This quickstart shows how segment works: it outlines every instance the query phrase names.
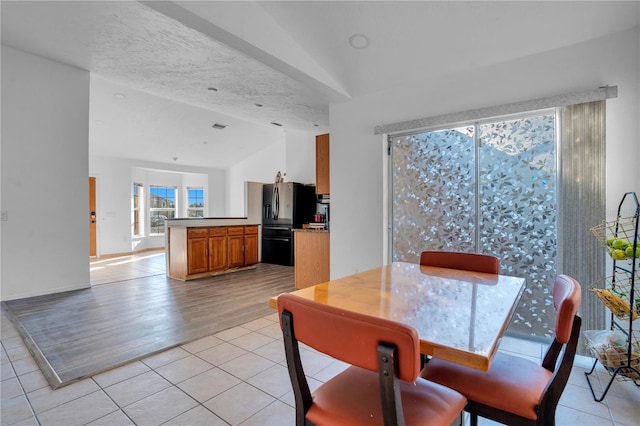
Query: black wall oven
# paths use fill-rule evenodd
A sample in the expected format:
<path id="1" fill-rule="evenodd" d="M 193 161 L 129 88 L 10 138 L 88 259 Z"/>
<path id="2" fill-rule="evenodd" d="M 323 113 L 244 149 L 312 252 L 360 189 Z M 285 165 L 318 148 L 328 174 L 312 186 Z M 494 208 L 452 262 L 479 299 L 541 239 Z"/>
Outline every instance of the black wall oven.
<path id="1" fill-rule="evenodd" d="M 262 230 L 262 262 L 290 266 L 294 266 L 294 259 L 293 232 L 291 226 L 263 225 Z"/>

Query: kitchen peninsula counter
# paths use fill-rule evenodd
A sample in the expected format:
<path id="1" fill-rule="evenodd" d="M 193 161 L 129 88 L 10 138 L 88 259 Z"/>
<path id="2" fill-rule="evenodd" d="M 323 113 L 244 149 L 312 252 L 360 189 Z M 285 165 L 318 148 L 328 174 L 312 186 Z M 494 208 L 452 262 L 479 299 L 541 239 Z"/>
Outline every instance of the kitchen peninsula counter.
<path id="1" fill-rule="evenodd" d="M 259 258 L 258 251 L 260 225 L 244 217 L 213 217 L 209 218 L 190 218 L 166 220 L 165 245 L 167 264 L 167 276 L 184 281 L 199 278 L 243 270 L 256 267 Z"/>
<path id="2" fill-rule="evenodd" d="M 196 227 L 219 226 L 248 225 L 256 225 L 256 223 L 250 223 L 248 217 L 209 217 L 205 218 L 182 218 L 166 219 L 166 227 Z"/>

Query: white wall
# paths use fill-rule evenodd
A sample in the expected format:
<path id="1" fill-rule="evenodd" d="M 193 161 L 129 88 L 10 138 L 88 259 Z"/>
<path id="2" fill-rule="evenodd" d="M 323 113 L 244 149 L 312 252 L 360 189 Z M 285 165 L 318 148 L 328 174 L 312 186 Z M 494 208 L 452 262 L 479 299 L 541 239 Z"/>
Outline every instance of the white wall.
<path id="1" fill-rule="evenodd" d="M 382 137 L 373 134 L 375 126 L 449 113 L 597 88 L 606 84 L 618 86 L 618 98 L 607 101 L 607 211 L 615 211 L 623 192 L 632 191 L 640 192 L 640 119 L 640 37 L 637 29 L 619 34 L 497 65 L 444 76 L 424 82 L 420 85 L 400 87 L 330 106 L 331 136 L 332 225 L 331 232 L 331 278 L 336 278 L 385 263 L 386 210 L 385 151 Z"/>
<path id="2" fill-rule="evenodd" d="M 243 161 L 235 165 L 227 170 L 227 179 L 226 208 L 225 215 L 230 216 L 243 217 L 245 213 L 244 182 L 248 181 L 259 182 L 272 182 L 277 172 L 286 168 L 286 144 L 284 134 L 280 142 L 270 145 L 248 157 Z"/>
<path id="3" fill-rule="evenodd" d="M 284 171 L 286 174 L 285 181 L 296 182 L 307 184 L 315 183 L 316 179 L 315 172 L 315 138 L 318 132 L 310 132 L 294 131 L 288 130 L 286 134 L 286 167 Z"/>
<path id="4" fill-rule="evenodd" d="M 98 256 L 110 254 L 126 253 L 151 248 L 164 247 L 165 240 L 163 236 L 144 235 L 139 237 L 132 238 L 131 207 L 131 187 L 134 182 L 144 185 L 144 190 L 147 194 L 150 185 L 159 185 L 174 186 L 178 188 L 179 205 L 183 205 L 187 186 L 204 186 L 207 199 L 205 217 L 224 216 L 226 181 L 225 171 L 220 169 L 191 168 L 126 159 L 91 156 L 89 163 L 89 173 L 96 178 L 97 248 Z M 149 217 L 148 211 L 145 210 L 143 226 L 146 230 Z M 186 211 L 182 208 L 178 213 L 178 217 L 186 217 Z M 143 206 L 148 208 L 148 198 Z"/>
<path id="5" fill-rule="evenodd" d="M 232 216 L 242 216 L 244 211 L 244 183 L 248 181 L 268 183 L 273 182 L 277 172 L 286 173 L 285 180 L 306 183 L 315 183 L 315 133 L 311 132 L 288 131 L 283 133 L 283 139 L 275 144 L 270 145 L 248 157 L 228 170 L 227 215 Z"/>
<path id="6" fill-rule="evenodd" d="M 0 300 L 7 300 L 89 287 L 88 159 L 89 74 L 85 71 L 2 46 L 1 112 L 2 116 L 2 180 L 2 210 L 7 212 L 8 221 L 2 221 L 2 246 Z"/>
<path id="7" fill-rule="evenodd" d="M 239 163 L 228 170 L 227 211 L 226 216 L 244 216 L 245 210 L 244 188 L 247 181 L 267 183 L 273 182 L 278 171 L 286 175 L 285 180 L 291 182 L 298 182 L 308 184 L 315 183 L 315 132 L 289 131 L 283 132 L 283 139 L 278 143 L 268 146 Z"/>

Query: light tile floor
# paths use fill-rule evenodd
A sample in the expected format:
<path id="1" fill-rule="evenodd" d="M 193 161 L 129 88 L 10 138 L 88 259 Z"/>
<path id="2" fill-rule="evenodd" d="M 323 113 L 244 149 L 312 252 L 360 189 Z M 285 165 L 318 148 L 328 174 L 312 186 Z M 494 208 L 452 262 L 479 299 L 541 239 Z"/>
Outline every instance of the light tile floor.
<path id="1" fill-rule="evenodd" d="M 53 391 L 48 385 L 15 329 L 3 312 L 0 324 L 1 393 L 0 418 L 1 425 L 167 425 L 294 425 L 294 403 L 287 371 L 281 334 L 276 313 L 134 362 Z M 556 420 L 557 425 L 602 425 L 631 426 L 640 424 L 640 388 L 630 381 L 615 381 L 603 402 L 594 402 L 583 374 L 592 366 L 592 358 L 578 357 L 557 411 Z M 344 364 L 308 348 L 302 348 L 302 357 L 312 390 L 345 368 Z M 499 349 L 540 360 L 544 348 L 540 343 L 506 337 Z M 601 370 L 598 375 L 607 384 L 609 375 Z M 495 423 L 482 419 L 479 424 L 488 426 Z M 158 258 L 152 257 L 147 261 L 158 262 Z"/>

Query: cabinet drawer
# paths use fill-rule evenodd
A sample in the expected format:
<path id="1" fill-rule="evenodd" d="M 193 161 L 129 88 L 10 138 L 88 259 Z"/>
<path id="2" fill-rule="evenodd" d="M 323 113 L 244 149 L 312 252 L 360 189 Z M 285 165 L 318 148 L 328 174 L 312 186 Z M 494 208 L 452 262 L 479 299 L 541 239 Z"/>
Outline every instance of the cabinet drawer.
<path id="1" fill-rule="evenodd" d="M 258 234 L 258 226 L 256 225 L 252 225 L 254 226 L 245 226 L 245 230 L 244 231 L 245 235 L 248 234 Z"/>
<path id="2" fill-rule="evenodd" d="M 227 234 L 227 228 L 225 227 L 211 227 L 213 228 L 209 228 L 209 236 L 212 237 L 217 237 L 226 236 Z"/>
<path id="3" fill-rule="evenodd" d="M 244 227 L 242 226 L 238 226 L 236 227 L 228 227 L 228 235 L 232 236 L 233 235 L 243 235 L 244 233 Z"/>
<path id="4" fill-rule="evenodd" d="M 209 228 L 188 228 L 187 233 L 187 238 L 207 238 L 209 234 Z"/>

